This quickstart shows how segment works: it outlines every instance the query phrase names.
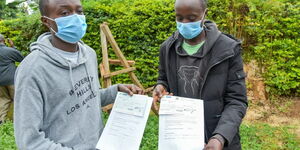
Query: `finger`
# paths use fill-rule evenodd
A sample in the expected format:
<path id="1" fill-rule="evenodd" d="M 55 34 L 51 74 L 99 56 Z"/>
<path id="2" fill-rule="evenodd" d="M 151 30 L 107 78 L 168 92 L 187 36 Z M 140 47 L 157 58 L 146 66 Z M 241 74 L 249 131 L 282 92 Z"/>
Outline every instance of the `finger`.
<path id="1" fill-rule="evenodd" d="M 171 93 L 168 95 L 172 96 L 175 94 Z"/>
<path id="2" fill-rule="evenodd" d="M 153 107 L 157 112 L 158 110 L 158 104 L 157 106 L 158 97 L 156 95 L 153 99 Z"/>
<path id="3" fill-rule="evenodd" d="M 157 102 L 161 103 L 160 102 L 162 97 L 158 96 L 157 97 Z"/>
<path id="4" fill-rule="evenodd" d="M 162 93 L 160 97 L 158 97 L 157 102 L 160 103 L 163 96 L 168 94 L 165 93 L 163 95 Z"/>
<path id="5" fill-rule="evenodd" d="M 212 145 L 207 145 L 209 144 L 205 145 L 205 148 L 203 149 L 208 150 L 212 150 L 214 148 L 210 146 Z"/>
<path id="6" fill-rule="evenodd" d="M 157 117 L 158 115 L 158 111 L 156 110 L 155 109 L 153 106 L 151 108 L 153 112 Z"/>
<path id="7" fill-rule="evenodd" d="M 125 93 L 129 94 L 131 97 L 133 95 L 132 91 L 126 86 L 121 86 L 121 87 Z"/>
<path id="8" fill-rule="evenodd" d="M 130 90 L 131 88 L 132 93 L 137 94 L 137 90 L 135 85 L 131 84 L 130 86 L 129 84 Z"/>
<path id="9" fill-rule="evenodd" d="M 140 89 L 136 90 L 138 91 L 138 94 L 142 95 L 146 94 L 144 92 L 144 90 Z"/>
<path id="10" fill-rule="evenodd" d="M 154 112 L 157 117 L 158 115 L 158 107 L 156 102 L 157 98 L 156 96 L 153 100 L 151 108 L 153 112 Z"/>
<path id="11" fill-rule="evenodd" d="M 157 89 L 154 90 L 152 95 L 155 102 L 155 103 L 160 102 L 160 100 L 163 95 L 162 93 L 161 95 L 161 91 Z"/>
<path id="12" fill-rule="evenodd" d="M 144 95 L 144 90 L 137 86 L 135 86 L 138 94 L 143 95 Z"/>
<path id="13" fill-rule="evenodd" d="M 154 93 L 152 95 L 154 99 L 155 96 L 159 97 L 160 93 L 159 95 L 159 91 L 156 90 L 152 92 Z"/>
<path id="14" fill-rule="evenodd" d="M 162 91 L 158 90 L 157 93 L 158 91 L 158 96 L 159 98 L 163 97 L 164 93 Z"/>
<path id="15" fill-rule="evenodd" d="M 141 89 L 142 91 L 141 90 L 141 95 L 145 95 L 145 91 Z"/>
<path id="16" fill-rule="evenodd" d="M 168 95 L 170 94 L 167 92 L 163 92 L 165 93 L 161 93 L 159 97 L 160 100 L 163 96 Z"/>
<path id="17" fill-rule="evenodd" d="M 161 101 L 161 99 L 159 99 L 158 98 L 157 103 L 160 103 Z"/>

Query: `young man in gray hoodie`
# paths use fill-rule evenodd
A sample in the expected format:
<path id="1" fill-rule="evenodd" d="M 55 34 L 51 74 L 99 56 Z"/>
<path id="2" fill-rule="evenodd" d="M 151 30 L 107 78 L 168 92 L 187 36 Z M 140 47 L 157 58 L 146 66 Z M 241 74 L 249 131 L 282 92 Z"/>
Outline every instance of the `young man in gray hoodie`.
<path id="1" fill-rule="evenodd" d="M 15 84 L 16 89 L 15 100 L 14 122 L 15 136 L 17 147 L 21 150 L 94 150 L 103 129 L 103 123 L 101 117 L 101 106 L 113 103 L 118 90 L 131 94 L 143 94 L 141 89 L 133 85 L 115 85 L 105 89 L 101 89 L 98 76 L 98 66 L 95 51 L 80 40 L 84 35 L 87 27 L 80 0 L 40 0 L 41 21 L 52 31 L 39 36 L 37 42 L 31 44 L 31 52 L 20 65 L 16 73 Z"/>

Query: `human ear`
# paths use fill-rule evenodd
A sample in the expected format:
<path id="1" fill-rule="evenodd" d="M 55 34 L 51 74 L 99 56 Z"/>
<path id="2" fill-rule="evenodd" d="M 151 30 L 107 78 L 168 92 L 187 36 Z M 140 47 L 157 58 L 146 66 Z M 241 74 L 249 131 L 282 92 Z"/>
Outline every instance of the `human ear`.
<path id="1" fill-rule="evenodd" d="M 42 16 L 41 19 L 42 23 L 49 28 L 51 28 L 50 22 L 49 19 L 44 16 Z"/>

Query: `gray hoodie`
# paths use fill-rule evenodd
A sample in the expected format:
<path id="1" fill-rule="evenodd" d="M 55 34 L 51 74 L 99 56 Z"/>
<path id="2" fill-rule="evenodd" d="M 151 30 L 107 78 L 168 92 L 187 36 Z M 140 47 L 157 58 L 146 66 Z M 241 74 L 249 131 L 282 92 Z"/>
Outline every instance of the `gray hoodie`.
<path id="1" fill-rule="evenodd" d="M 72 64 L 67 60 L 54 52 L 53 47 L 49 40 L 51 36 L 50 33 L 45 33 L 38 38 L 37 42 L 31 44 L 31 53 L 26 57 L 17 70 L 15 77 L 15 104 L 14 121 L 15 137 L 18 148 L 22 150 L 65 150 L 69 149 L 80 150 L 86 150 L 95 149 L 98 140 L 103 129 L 103 123 L 101 117 L 101 111 L 100 107 L 114 102 L 117 92 L 117 85 L 111 87 L 106 89 L 101 89 L 98 77 L 98 68 L 95 51 L 82 42 L 79 43 L 79 56 L 77 64 Z"/>

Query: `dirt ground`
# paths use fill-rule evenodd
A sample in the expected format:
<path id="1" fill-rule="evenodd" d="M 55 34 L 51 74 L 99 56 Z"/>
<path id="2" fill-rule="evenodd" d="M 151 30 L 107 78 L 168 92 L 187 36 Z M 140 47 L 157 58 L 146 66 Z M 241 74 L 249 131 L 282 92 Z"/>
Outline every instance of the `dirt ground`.
<path id="1" fill-rule="evenodd" d="M 247 83 L 247 92 L 249 103 L 249 108 L 246 115 L 244 119 L 245 122 L 250 123 L 261 122 L 276 126 L 286 126 L 284 125 L 295 127 L 295 132 L 300 139 L 300 97 L 270 97 L 266 91 L 266 86 L 260 72 L 263 72 L 263 68 L 258 67 L 257 62 L 253 60 L 244 65 L 244 69 L 247 75 L 246 81 Z"/>
<path id="2" fill-rule="evenodd" d="M 294 131 L 298 138 L 300 138 L 300 97 L 297 97 L 293 98 L 283 98 L 280 100 L 282 104 L 274 104 L 270 102 L 267 101 L 269 100 L 262 101 L 264 102 L 254 103 L 254 104 L 250 102 L 250 105 L 246 115 L 244 119 L 244 122 L 250 123 L 261 122 L 266 123 L 273 126 L 282 126 L 286 125 L 289 126 L 294 127 L 293 133 Z"/>

